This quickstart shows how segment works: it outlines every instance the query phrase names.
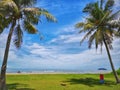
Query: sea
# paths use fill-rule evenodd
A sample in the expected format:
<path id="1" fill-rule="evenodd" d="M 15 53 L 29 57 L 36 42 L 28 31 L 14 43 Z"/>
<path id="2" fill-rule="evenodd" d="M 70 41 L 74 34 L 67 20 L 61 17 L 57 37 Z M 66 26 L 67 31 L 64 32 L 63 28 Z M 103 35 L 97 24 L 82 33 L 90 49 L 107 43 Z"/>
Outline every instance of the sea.
<path id="1" fill-rule="evenodd" d="M 65 69 L 35 69 L 23 68 L 25 69 L 21 68 L 8 68 L 7 71 L 7 73 L 69 73 L 73 74 L 72 73 L 77 74 L 81 74 L 90 73 L 94 73 L 92 74 L 97 73 L 109 73 L 112 71 L 108 70 L 79 70 Z"/>

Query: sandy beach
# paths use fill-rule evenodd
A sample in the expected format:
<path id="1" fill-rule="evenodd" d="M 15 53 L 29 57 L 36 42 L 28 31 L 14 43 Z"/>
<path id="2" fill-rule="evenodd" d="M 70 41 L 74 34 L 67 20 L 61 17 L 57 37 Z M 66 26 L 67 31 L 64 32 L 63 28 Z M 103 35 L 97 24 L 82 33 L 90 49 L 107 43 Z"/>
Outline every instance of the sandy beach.
<path id="1" fill-rule="evenodd" d="M 10 72 L 6 74 L 11 75 L 15 75 L 13 74 L 17 75 L 21 75 L 24 74 L 22 75 L 29 74 L 100 74 L 101 73 L 106 74 L 111 72 L 111 71 L 97 72 L 56 72 L 52 71 L 54 72 L 50 71 L 45 71 L 47 72 L 24 72 L 16 73 L 18 72 L 14 73 L 16 72 L 11 72 L 10 74 Z"/>

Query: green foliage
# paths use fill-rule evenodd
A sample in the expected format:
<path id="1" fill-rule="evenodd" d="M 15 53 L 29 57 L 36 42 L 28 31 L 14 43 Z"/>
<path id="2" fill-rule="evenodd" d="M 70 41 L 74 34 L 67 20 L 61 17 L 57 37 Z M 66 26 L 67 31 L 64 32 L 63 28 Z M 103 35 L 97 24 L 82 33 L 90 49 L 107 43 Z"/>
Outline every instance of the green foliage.
<path id="1" fill-rule="evenodd" d="M 117 71 L 116 69 L 117 74 L 120 75 L 120 67 Z M 113 72 L 110 73 L 113 74 Z"/>
<path id="2" fill-rule="evenodd" d="M 106 3 L 103 3 L 104 0 L 101 0 L 101 2 L 90 3 L 86 5 L 84 9 L 83 8 L 83 12 L 89 15 L 89 17 L 86 17 L 86 21 L 77 23 L 75 26 L 75 27 L 80 29 L 80 33 L 85 33 L 85 34 L 82 40 L 81 39 L 81 44 L 85 39 L 89 38 L 88 41 L 88 46 L 90 49 L 94 41 L 95 43 L 96 50 L 100 44 L 101 48 L 102 51 L 102 46 L 104 42 L 104 38 L 110 50 L 111 48 L 112 50 L 112 45 L 113 37 L 115 34 L 116 28 L 117 30 L 120 25 L 119 25 L 115 23 L 116 24 L 110 24 L 111 21 L 115 20 L 115 18 L 118 14 L 119 16 L 119 11 L 118 11 L 114 13 L 111 11 L 113 10 L 111 10 L 114 4 L 114 0 L 107 0 Z"/>
<path id="3" fill-rule="evenodd" d="M 120 76 L 120 67 L 117 71 L 117 72 Z"/>
<path id="4" fill-rule="evenodd" d="M 119 76 L 120 74 L 120 68 L 116 71 Z"/>
<path id="5" fill-rule="evenodd" d="M 15 30 L 14 33 L 15 37 L 14 42 L 15 46 L 18 48 L 21 46 L 22 42 L 23 33 L 21 28 L 19 24 L 18 25 Z"/>

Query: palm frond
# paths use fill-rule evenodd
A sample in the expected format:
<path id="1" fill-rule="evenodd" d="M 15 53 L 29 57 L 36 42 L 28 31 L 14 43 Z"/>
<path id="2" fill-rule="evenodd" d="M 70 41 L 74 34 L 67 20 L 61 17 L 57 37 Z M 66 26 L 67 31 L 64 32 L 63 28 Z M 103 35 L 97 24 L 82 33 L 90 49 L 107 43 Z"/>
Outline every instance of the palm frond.
<path id="1" fill-rule="evenodd" d="M 115 36 L 120 38 L 120 28 L 118 28 L 118 31 L 114 32 Z"/>
<path id="2" fill-rule="evenodd" d="M 110 21 L 114 19 L 115 17 L 116 19 L 116 15 L 117 17 L 120 13 L 120 10 L 117 11 L 113 14 L 108 17 L 108 21 L 109 19 Z"/>
<path id="3" fill-rule="evenodd" d="M 103 22 L 104 24 L 104 22 L 108 16 L 109 16 L 110 12 L 106 12 L 102 18 L 101 19 L 98 25 L 99 28 L 99 24 L 100 26 Z"/>
<path id="4" fill-rule="evenodd" d="M 9 28 L 8 27 L 11 22 L 11 18 L 0 17 L 0 35 L 4 30 L 5 28 Z"/>
<path id="5" fill-rule="evenodd" d="M 91 17 L 90 18 L 86 18 L 88 22 L 93 23 L 93 25 L 96 19 Z"/>
<path id="6" fill-rule="evenodd" d="M 78 23 L 74 26 L 77 28 L 81 28 L 82 30 L 81 29 L 79 33 L 86 32 L 88 30 L 93 28 L 95 26 L 90 22 L 88 21 L 87 23 L 81 22 Z"/>
<path id="7" fill-rule="evenodd" d="M 24 27 L 25 31 L 26 31 L 31 34 L 36 34 L 38 31 L 30 22 L 26 21 L 24 21 Z"/>
<path id="8" fill-rule="evenodd" d="M 78 28 L 82 28 L 84 25 L 84 23 L 82 22 L 80 22 L 76 24 L 75 27 Z"/>
<path id="9" fill-rule="evenodd" d="M 86 32 L 84 31 L 86 30 L 82 29 L 78 32 L 81 33 Z"/>
<path id="10" fill-rule="evenodd" d="M 11 24 L 12 18 L 10 17 L 6 18 L 4 18 L 2 22 L 2 24 L 4 27 L 5 28 L 9 28 L 7 27 Z"/>
<path id="11" fill-rule="evenodd" d="M 110 37 L 113 37 L 114 32 L 115 31 L 111 29 L 113 28 L 109 28 L 103 31 Z"/>
<path id="12" fill-rule="evenodd" d="M 2 33 L 4 29 L 2 25 L 0 23 L 0 35 Z"/>
<path id="13" fill-rule="evenodd" d="M 42 9 L 40 8 L 39 10 L 41 15 L 44 15 L 48 21 L 57 22 L 57 19 L 47 11 L 48 10 Z"/>
<path id="14" fill-rule="evenodd" d="M 40 21 L 40 16 L 43 15 L 45 16 L 48 21 L 51 21 L 56 22 L 57 21 L 55 17 L 50 14 L 49 12 L 44 9 L 38 8 L 24 8 L 23 10 L 25 17 L 26 19 L 27 17 L 27 21 L 28 19 L 31 23 L 38 24 L 38 21 Z"/>
<path id="15" fill-rule="evenodd" d="M 109 48 L 109 49 L 113 49 L 112 45 L 113 37 L 109 36 L 106 32 L 104 35 L 104 37 L 106 42 Z"/>
<path id="16" fill-rule="evenodd" d="M 80 42 L 81 45 L 82 43 L 86 38 L 90 36 L 93 31 L 93 29 L 92 29 L 88 31 L 85 35 Z"/>
<path id="17" fill-rule="evenodd" d="M 14 35 L 15 35 L 14 39 L 14 43 L 17 48 L 20 48 L 21 45 L 23 40 L 22 41 L 23 37 L 23 33 L 21 28 L 19 24 L 18 24 L 14 31 Z"/>
<path id="18" fill-rule="evenodd" d="M 88 30 L 94 27 L 94 25 L 93 24 L 88 22 L 88 23 L 85 24 L 83 29 L 86 30 Z"/>
<path id="19" fill-rule="evenodd" d="M 37 3 L 37 0 L 13 0 L 16 4 L 17 6 L 21 8 L 24 7 L 30 7 Z"/>
<path id="20" fill-rule="evenodd" d="M 34 8 L 32 7 L 33 8 L 26 7 L 28 8 L 23 8 L 22 11 L 27 14 L 30 13 L 31 14 L 40 15 L 41 14 L 39 8 L 35 7 Z"/>
<path id="21" fill-rule="evenodd" d="M 2 24 L 3 20 L 3 16 L 1 14 L 0 17 L 0 35 L 3 31 L 3 29 L 4 29 Z"/>
<path id="22" fill-rule="evenodd" d="M 109 10 L 110 11 L 114 4 L 114 0 L 108 0 L 105 6 L 105 7 L 104 11 L 108 11 Z"/>
<path id="23" fill-rule="evenodd" d="M 24 8 L 22 9 L 24 17 L 27 21 L 28 21 L 34 24 L 38 24 L 41 13 L 40 14 L 39 8 Z"/>
<path id="24" fill-rule="evenodd" d="M 0 5 L 0 12 L 4 14 L 2 15 L 5 15 L 12 14 L 7 12 L 18 12 L 18 8 L 17 5 L 12 1 L 14 0 L 1 0 Z"/>
<path id="25" fill-rule="evenodd" d="M 88 48 L 91 48 L 94 38 L 95 40 L 96 32 L 94 32 L 90 37 L 88 41 Z"/>
<path id="26" fill-rule="evenodd" d="M 98 28 L 97 32 L 96 30 L 96 38 L 95 36 L 96 41 L 95 39 L 96 45 L 97 47 L 96 48 L 97 50 L 98 45 L 102 43 L 103 39 L 103 33 L 102 29 L 104 28 L 99 27 L 101 28 Z"/>
<path id="27" fill-rule="evenodd" d="M 94 3 L 90 3 L 88 4 L 87 4 L 85 8 L 84 7 L 83 12 L 87 13 L 91 13 L 94 8 L 94 6 L 93 8 Z"/>

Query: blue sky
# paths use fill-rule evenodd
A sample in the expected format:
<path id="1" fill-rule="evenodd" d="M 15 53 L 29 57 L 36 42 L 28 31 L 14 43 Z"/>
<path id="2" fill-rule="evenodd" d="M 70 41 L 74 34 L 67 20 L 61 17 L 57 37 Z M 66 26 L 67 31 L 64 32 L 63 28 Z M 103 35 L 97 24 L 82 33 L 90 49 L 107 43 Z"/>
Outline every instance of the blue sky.
<path id="1" fill-rule="evenodd" d="M 36 26 L 37 28 L 41 33 L 44 38 L 43 40 L 40 40 L 40 35 L 29 35 L 25 33 L 24 35 L 23 42 L 21 49 L 16 49 L 14 45 L 11 43 L 10 51 L 8 61 L 8 69 L 11 68 L 24 69 L 22 68 L 37 69 L 60 69 L 69 70 L 90 71 L 96 71 L 99 67 L 103 67 L 109 69 L 107 70 L 111 70 L 106 51 L 103 45 L 103 52 L 101 53 L 98 48 L 97 53 L 94 47 L 94 44 L 92 49 L 88 49 L 88 46 L 86 40 L 80 47 L 80 41 L 84 34 L 78 34 L 79 31 L 75 29 L 74 25 L 78 22 L 83 21 L 84 21 L 85 17 L 87 17 L 86 15 L 82 13 L 82 9 L 84 8 L 86 4 L 91 2 L 98 1 L 96 0 L 46 0 L 38 0 L 37 5 L 35 6 L 47 9 L 50 13 L 56 17 L 58 21 L 57 23 L 51 23 L 46 21 L 44 17 L 42 17 L 42 22 L 41 22 Z M 115 39 L 113 43 L 113 48 L 114 48 L 111 52 L 114 64 L 116 69 L 120 67 L 120 41 L 119 39 Z M 0 64 L 1 64 L 4 52 L 4 51 L 7 35 L 6 31 L 0 35 Z M 120 9 L 120 1 L 118 0 L 114 0 L 116 1 L 114 9 L 116 10 Z"/>

